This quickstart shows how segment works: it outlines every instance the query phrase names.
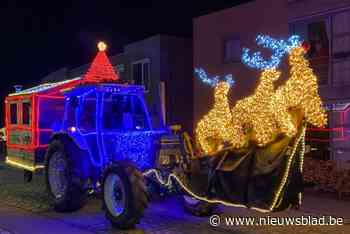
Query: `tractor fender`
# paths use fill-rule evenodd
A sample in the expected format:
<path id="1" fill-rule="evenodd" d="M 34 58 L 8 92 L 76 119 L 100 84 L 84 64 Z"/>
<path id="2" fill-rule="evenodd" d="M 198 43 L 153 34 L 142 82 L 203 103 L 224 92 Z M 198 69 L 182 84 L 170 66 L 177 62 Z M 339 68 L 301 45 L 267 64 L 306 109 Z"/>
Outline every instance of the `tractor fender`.
<path id="1" fill-rule="evenodd" d="M 85 180 L 92 176 L 93 169 L 90 161 L 90 157 L 88 157 L 88 151 L 80 148 L 72 138 L 68 134 L 63 132 L 58 132 L 60 133 L 54 133 L 51 138 L 49 142 L 49 148 L 47 152 L 48 155 L 50 148 L 50 143 L 56 140 L 59 140 L 64 146 L 66 152 L 71 160 L 73 168 L 74 168 L 74 174 L 78 176 L 80 179 Z M 47 158 L 47 156 L 45 156 L 45 161 Z"/>

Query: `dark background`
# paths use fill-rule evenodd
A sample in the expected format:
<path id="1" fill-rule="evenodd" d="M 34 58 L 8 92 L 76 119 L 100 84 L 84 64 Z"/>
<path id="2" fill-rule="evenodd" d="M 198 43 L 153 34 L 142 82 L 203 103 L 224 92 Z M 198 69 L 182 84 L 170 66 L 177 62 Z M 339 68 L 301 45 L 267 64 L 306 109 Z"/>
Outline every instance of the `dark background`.
<path id="1" fill-rule="evenodd" d="M 192 18 L 236 5 L 249 0 L 243 0 L 181 1 L 150 1 L 130 0 L 120 1 L 116 0 L 108 1 L 75 0 L 65 1 L 31 1 L 1 0 L 0 5 L 1 54 L 0 59 L 1 78 L 0 99 L 2 106 L 5 95 L 14 90 L 13 85 L 20 84 L 27 88 L 39 83 L 42 78 L 51 72 L 65 66 L 70 68 L 87 63 L 93 58 L 96 52 L 96 43 L 100 40 L 106 41 L 109 46 L 108 54 L 121 53 L 123 45 L 157 34 L 165 34 L 192 37 Z M 0 122 L 2 127 L 3 117 L 2 112 Z"/>

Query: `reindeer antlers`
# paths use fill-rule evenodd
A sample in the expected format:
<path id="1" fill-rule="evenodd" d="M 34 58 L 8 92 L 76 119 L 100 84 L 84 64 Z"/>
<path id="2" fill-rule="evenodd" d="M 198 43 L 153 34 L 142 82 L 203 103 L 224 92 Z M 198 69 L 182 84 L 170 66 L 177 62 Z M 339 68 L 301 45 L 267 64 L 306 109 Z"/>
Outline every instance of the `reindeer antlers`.
<path id="1" fill-rule="evenodd" d="M 208 86 L 215 87 L 222 79 L 218 76 L 216 76 L 212 78 L 209 78 L 204 70 L 205 69 L 199 68 L 195 68 L 194 71 L 198 76 L 200 80 L 204 83 L 210 85 Z M 230 86 L 234 85 L 235 82 L 233 78 L 232 74 L 228 74 L 223 77 L 223 81 L 227 82 Z"/>
<path id="2" fill-rule="evenodd" d="M 278 67 L 284 54 L 290 51 L 291 49 L 301 45 L 300 37 L 296 35 L 291 36 L 287 41 L 274 39 L 269 36 L 259 34 L 256 39 L 256 43 L 264 48 L 270 48 L 273 52 L 270 58 L 270 61 L 267 61 L 264 59 L 259 51 L 252 54 L 252 56 L 249 55 L 249 48 L 243 48 L 242 58 L 242 62 L 250 67 L 262 70 L 274 68 Z"/>

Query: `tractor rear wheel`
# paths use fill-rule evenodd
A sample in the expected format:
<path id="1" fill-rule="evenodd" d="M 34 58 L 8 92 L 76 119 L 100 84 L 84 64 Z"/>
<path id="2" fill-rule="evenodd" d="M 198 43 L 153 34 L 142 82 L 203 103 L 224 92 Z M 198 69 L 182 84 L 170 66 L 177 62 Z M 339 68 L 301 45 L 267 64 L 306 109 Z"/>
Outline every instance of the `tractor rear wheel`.
<path id="1" fill-rule="evenodd" d="M 107 169 L 104 174 L 103 183 L 103 206 L 105 209 L 105 213 L 106 217 L 112 224 L 114 226 L 121 229 L 129 229 L 134 227 L 139 222 L 143 215 L 145 209 L 148 205 L 149 199 L 143 175 L 136 168 L 131 165 L 121 165 L 114 165 Z"/>
<path id="2" fill-rule="evenodd" d="M 47 151 L 46 159 L 45 172 L 46 182 L 49 194 L 49 198 L 55 210 L 59 212 L 68 212 L 77 210 L 81 208 L 85 203 L 87 199 L 87 191 L 85 191 L 80 183 L 80 179 L 74 175 L 73 170 L 73 165 L 70 157 L 66 151 L 63 143 L 59 140 L 55 140 L 51 142 Z"/>

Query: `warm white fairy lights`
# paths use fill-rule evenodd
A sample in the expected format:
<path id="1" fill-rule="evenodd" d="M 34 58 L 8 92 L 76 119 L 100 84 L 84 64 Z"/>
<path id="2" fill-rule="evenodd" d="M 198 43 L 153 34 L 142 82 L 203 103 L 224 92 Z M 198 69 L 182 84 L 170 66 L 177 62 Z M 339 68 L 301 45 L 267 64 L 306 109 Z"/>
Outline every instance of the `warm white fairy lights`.
<path id="1" fill-rule="evenodd" d="M 259 82 L 254 94 L 248 97 L 238 101 L 231 111 L 232 115 L 232 124 L 240 127 L 235 127 L 234 137 L 231 141 L 234 147 L 238 148 L 247 144 L 251 141 L 255 142 L 257 145 L 262 146 L 274 140 L 278 132 L 278 127 L 274 118 L 273 110 L 268 108 L 272 95 L 274 95 L 275 90 L 273 82 L 277 80 L 281 74 L 281 72 L 275 69 L 267 69 L 262 72 Z"/>
<path id="2" fill-rule="evenodd" d="M 20 161 L 15 160 L 7 158 L 6 157 L 6 161 L 5 162 L 10 165 L 20 168 L 30 171 L 35 171 L 39 169 L 43 169 L 45 167 L 42 165 L 37 165 L 35 166 L 26 164 Z"/>
<path id="3" fill-rule="evenodd" d="M 202 150 L 207 154 L 215 153 L 219 149 L 226 143 L 232 142 L 232 139 L 237 139 L 237 137 L 232 134 L 239 131 L 234 129 L 236 126 L 232 125 L 232 117 L 229 104 L 228 93 L 231 85 L 227 82 L 222 81 L 218 83 L 215 87 L 214 92 L 214 103 L 213 107 L 198 123 L 196 127 L 195 132 L 197 142 Z"/>
<path id="4" fill-rule="evenodd" d="M 294 157 L 296 153 L 298 147 L 300 143 L 303 144 L 305 144 L 301 142 L 305 141 L 305 134 L 306 128 L 304 125 L 300 135 L 296 140 L 293 147 L 291 154 L 288 159 L 287 161 L 287 165 L 282 178 L 281 182 L 279 186 L 275 192 L 273 197 L 272 202 L 269 209 L 272 211 L 276 206 L 277 203 L 280 198 L 281 193 L 285 187 L 287 181 L 289 176 L 290 170 L 291 165 Z M 302 149 L 300 152 L 300 158 L 303 158 L 304 154 L 304 152 Z"/>
<path id="5" fill-rule="evenodd" d="M 171 173 L 167 176 L 166 180 L 162 178 L 162 177 L 159 172 L 155 169 L 151 169 L 144 172 L 143 175 L 147 177 L 152 176 L 150 175 L 155 175 L 156 180 L 163 186 L 167 187 L 171 187 L 172 185 L 172 180 L 170 179 L 174 179 L 185 192 L 192 197 L 198 200 L 206 202 L 212 204 L 220 204 L 231 207 L 243 208 L 247 208 L 261 212 L 270 212 L 271 210 L 264 209 L 256 207 L 247 207 L 246 205 L 235 203 L 220 200 L 216 199 L 209 199 L 206 197 L 195 194 L 191 189 L 187 187 L 175 173 Z"/>
<path id="6" fill-rule="evenodd" d="M 324 127 L 327 122 L 327 117 L 318 93 L 318 89 L 317 78 L 309 66 L 309 62 L 304 58 L 305 51 L 303 47 L 296 47 L 290 51 L 289 57 L 290 73 L 290 77 L 285 84 L 277 89 L 270 102 L 269 108 L 274 111 L 274 117 L 277 122 L 281 132 L 291 137 L 296 135 L 297 127 L 294 122 L 290 110 L 295 109 L 301 110 L 307 123 L 317 127 Z"/>
<path id="7" fill-rule="evenodd" d="M 295 36 L 290 37 L 286 42 L 282 40 L 278 41 L 266 36 L 259 36 L 257 39 L 258 44 L 273 50 L 277 57 L 281 58 L 281 55 L 287 53 L 289 58 L 290 72 L 289 79 L 282 85 L 275 90 L 274 83 L 279 77 L 281 73 L 275 68 L 276 62 L 272 62 L 273 65 L 258 65 L 254 63 L 248 63 L 248 65 L 259 69 L 263 69 L 258 85 L 254 93 L 250 96 L 238 101 L 231 111 L 228 111 L 229 102 L 228 97 L 229 86 L 223 83 L 219 86 L 218 77 L 211 80 L 202 72 L 202 76 L 208 84 L 215 84 L 214 99 L 214 105 L 210 112 L 199 121 L 196 130 L 196 139 L 201 149 L 208 154 L 212 154 L 218 151 L 225 143 L 229 143 L 235 148 L 249 147 L 251 143 L 262 147 L 274 141 L 279 134 L 283 134 L 289 137 L 294 137 L 297 133 L 300 121 L 297 121 L 298 116 L 304 118 L 307 123 L 317 127 L 321 127 L 325 126 L 327 119 L 325 111 L 318 93 L 318 89 L 317 78 L 310 67 L 308 61 L 304 56 L 307 50 L 306 45 L 300 43 L 299 37 Z M 254 56 L 249 57 L 250 62 L 254 61 Z"/>
<path id="8" fill-rule="evenodd" d="M 305 138 L 306 128 L 304 125 L 304 128 L 302 132 L 302 136 L 301 147 L 299 154 L 299 158 L 300 162 L 299 163 L 299 169 L 301 174 L 303 171 L 304 158 L 305 150 Z M 298 193 L 299 206 L 300 205 L 302 204 L 302 192 Z"/>
<path id="9" fill-rule="evenodd" d="M 58 82 L 52 83 L 45 83 L 34 87 L 17 92 L 9 94 L 9 96 L 14 96 L 30 94 L 35 93 L 46 91 L 53 88 L 66 84 L 71 82 L 76 81 L 81 79 L 81 77 L 77 77 L 77 78 L 66 80 Z"/>

